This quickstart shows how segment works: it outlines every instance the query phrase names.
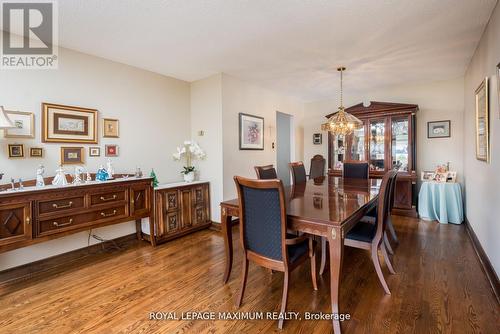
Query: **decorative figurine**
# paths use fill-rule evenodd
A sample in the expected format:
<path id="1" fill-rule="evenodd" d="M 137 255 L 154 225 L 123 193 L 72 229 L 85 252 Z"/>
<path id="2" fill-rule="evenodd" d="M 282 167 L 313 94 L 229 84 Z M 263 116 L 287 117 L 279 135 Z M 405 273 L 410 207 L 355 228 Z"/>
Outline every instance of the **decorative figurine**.
<path id="1" fill-rule="evenodd" d="M 65 172 L 61 164 L 57 170 L 56 169 L 56 174 L 52 182 L 53 185 L 56 186 L 66 186 L 68 183 L 66 177 Z"/>
<path id="2" fill-rule="evenodd" d="M 75 169 L 74 176 L 72 184 L 75 185 L 80 185 L 82 182 L 81 174 L 82 175 L 84 171 L 84 168 L 80 166 L 76 166 Z"/>
<path id="3" fill-rule="evenodd" d="M 143 173 L 141 169 L 139 168 L 141 167 L 136 167 L 135 176 L 137 178 L 141 178 L 143 177 Z"/>
<path id="4" fill-rule="evenodd" d="M 36 187 L 38 187 L 40 188 L 45 186 L 44 177 L 45 169 L 43 165 L 41 164 L 40 164 L 36 172 Z"/>
<path id="5" fill-rule="evenodd" d="M 22 190 L 24 188 L 22 180 L 22 178 L 19 178 L 18 183 L 19 181 L 19 189 Z"/>
<path id="6" fill-rule="evenodd" d="M 108 158 L 107 162 L 107 166 L 106 170 L 108 175 L 108 179 L 113 179 L 114 171 L 114 167 L 113 169 L 112 163 L 110 158 Z"/>
<path id="7" fill-rule="evenodd" d="M 106 181 L 108 178 L 108 174 L 105 168 L 101 165 L 100 166 L 96 174 L 96 181 Z"/>
<path id="8" fill-rule="evenodd" d="M 15 182 L 14 178 L 11 178 L 11 183 L 10 181 L 11 185 L 11 190 L 16 190 L 15 186 Z"/>
<path id="9" fill-rule="evenodd" d="M 91 176 L 89 172 L 87 172 L 86 175 L 86 182 L 91 182 L 92 180 Z"/>
<path id="10" fill-rule="evenodd" d="M 154 169 L 152 169 L 150 174 L 150 178 L 151 177 L 153 178 L 152 182 L 153 184 L 153 188 L 156 188 L 157 187 L 159 183 L 156 175 L 154 171 Z"/>

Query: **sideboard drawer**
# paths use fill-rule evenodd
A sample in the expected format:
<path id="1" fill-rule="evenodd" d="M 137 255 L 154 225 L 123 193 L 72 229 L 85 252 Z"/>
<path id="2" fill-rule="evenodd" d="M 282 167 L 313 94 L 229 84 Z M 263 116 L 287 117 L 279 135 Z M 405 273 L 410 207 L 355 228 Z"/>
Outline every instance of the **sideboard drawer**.
<path id="1" fill-rule="evenodd" d="M 114 220 L 122 218 L 128 217 L 129 213 L 128 212 L 128 206 L 120 205 L 122 206 L 118 206 L 110 208 L 103 209 L 93 212 L 93 215 L 92 220 L 95 221 L 101 221 Z"/>
<path id="2" fill-rule="evenodd" d="M 101 193 L 93 194 L 90 197 L 90 205 L 93 206 L 114 203 L 127 200 L 127 189 L 120 189 L 118 190 L 105 192 Z"/>
<path id="3" fill-rule="evenodd" d="M 85 204 L 84 195 L 78 195 L 80 196 L 66 197 L 48 201 L 40 201 L 38 204 L 38 211 L 40 215 L 52 213 L 70 211 L 70 210 L 79 209 L 83 208 Z"/>

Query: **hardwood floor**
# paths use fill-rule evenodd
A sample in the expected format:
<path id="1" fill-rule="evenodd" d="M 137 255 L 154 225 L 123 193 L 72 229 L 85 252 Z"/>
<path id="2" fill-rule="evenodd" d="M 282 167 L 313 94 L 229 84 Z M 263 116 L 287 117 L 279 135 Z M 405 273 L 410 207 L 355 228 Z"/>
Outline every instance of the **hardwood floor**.
<path id="1" fill-rule="evenodd" d="M 235 264 L 229 283 L 223 286 L 224 257 L 223 239 L 217 231 L 205 230 L 153 248 L 146 243 L 134 242 L 127 250 L 95 254 L 69 264 L 64 271 L 50 272 L 34 279 L 5 286 L 0 289 L 0 333 L 255 333 L 278 332 L 277 321 L 267 320 L 241 321 L 199 320 L 149 320 L 150 312 L 173 312 L 206 311 L 279 312 L 282 289 L 283 274 L 270 272 L 251 263 L 243 306 L 238 310 L 234 305 L 239 286 L 241 269 L 239 245 L 235 246 Z M 464 227 L 420 221 L 413 218 L 395 217 L 394 222 L 401 243 L 395 250 L 394 264 L 397 274 L 392 276 L 384 269 L 392 295 L 385 295 L 376 275 L 368 252 L 347 248 L 345 254 L 341 290 L 341 311 L 351 314 L 351 320 L 342 323 L 343 333 L 500 333 L 499 306 L 480 266 Z M 291 274 L 288 311 L 303 312 L 329 312 L 328 269 L 323 277 L 318 277 L 318 292 L 312 289 L 308 262 Z M 327 321 L 288 320 L 284 324 L 283 333 L 331 333 L 331 323 Z M 235 228 L 234 239 L 239 239 Z"/>

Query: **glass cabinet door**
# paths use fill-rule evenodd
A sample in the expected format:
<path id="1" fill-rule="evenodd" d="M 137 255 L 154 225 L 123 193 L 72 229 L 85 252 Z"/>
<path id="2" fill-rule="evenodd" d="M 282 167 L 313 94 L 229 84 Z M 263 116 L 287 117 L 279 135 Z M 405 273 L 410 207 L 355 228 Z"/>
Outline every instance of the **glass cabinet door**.
<path id="1" fill-rule="evenodd" d="M 345 151 L 345 141 L 343 136 L 341 136 L 335 135 L 333 139 L 333 164 L 332 168 L 335 170 L 342 170 L 343 168 L 344 157 Z"/>
<path id="2" fill-rule="evenodd" d="M 350 135 L 350 139 L 349 160 L 352 161 L 365 161 L 365 126 L 361 127 L 363 128 L 355 129 L 352 135 Z"/>
<path id="3" fill-rule="evenodd" d="M 385 122 L 384 118 L 379 120 L 374 120 L 370 121 L 369 130 L 369 162 L 371 171 L 385 171 Z"/>
<path id="4" fill-rule="evenodd" d="M 408 127 L 409 125 L 408 118 L 402 118 L 400 119 L 393 119 L 392 122 L 392 162 L 393 166 L 400 166 L 400 171 L 408 171 L 409 161 L 409 134 Z"/>

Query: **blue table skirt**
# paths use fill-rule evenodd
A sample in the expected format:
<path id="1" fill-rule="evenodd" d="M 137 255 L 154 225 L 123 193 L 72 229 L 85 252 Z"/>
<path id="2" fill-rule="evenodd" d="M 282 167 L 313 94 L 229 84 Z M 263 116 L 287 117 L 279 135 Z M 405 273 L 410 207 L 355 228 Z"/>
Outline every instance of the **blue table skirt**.
<path id="1" fill-rule="evenodd" d="M 459 183 L 449 183 L 423 182 L 420 189 L 419 196 L 418 211 L 421 218 L 425 220 L 437 220 L 441 223 L 446 224 L 448 223 L 459 224 L 463 223 L 463 206 L 461 188 Z"/>

